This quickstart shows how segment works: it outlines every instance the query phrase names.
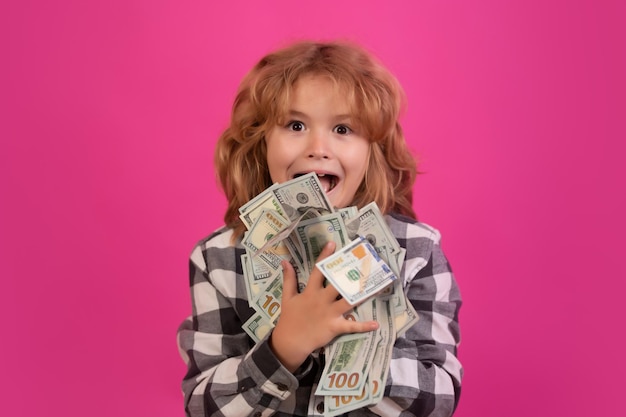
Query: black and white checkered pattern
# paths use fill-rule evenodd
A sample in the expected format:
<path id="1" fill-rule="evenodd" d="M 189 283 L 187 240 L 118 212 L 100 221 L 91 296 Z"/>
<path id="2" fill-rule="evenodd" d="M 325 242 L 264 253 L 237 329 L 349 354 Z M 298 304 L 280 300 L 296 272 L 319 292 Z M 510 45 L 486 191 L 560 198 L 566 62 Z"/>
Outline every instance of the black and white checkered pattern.
<path id="1" fill-rule="evenodd" d="M 254 312 L 248 304 L 240 257 L 245 252 L 239 240 L 236 245 L 231 245 L 232 229 L 222 228 L 200 242 L 193 250 L 190 259 L 190 279 L 193 315 L 181 324 L 178 333 L 179 349 L 189 369 L 182 382 L 187 417 L 223 416 L 318 416 L 323 414 L 323 398 L 313 395 L 323 367 L 323 356 L 314 352 L 296 373 L 292 374 L 283 367 L 273 354 L 266 338 L 255 345 L 242 329 L 242 325 Z M 395 342 L 384 399 L 374 407 L 348 412 L 346 416 L 451 416 L 456 406 L 460 393 L 462 367 L 455 354 L 460 340 L 458 314 L 461 303 L 459 290 L 448 263 L 439 245 L 440 234 L 431 227 L 397 215 L 387 215 L 386 219 L 393 233 L 407 253 L 401 274 L 407 295 L 419 316 L 419 321 Z"/>

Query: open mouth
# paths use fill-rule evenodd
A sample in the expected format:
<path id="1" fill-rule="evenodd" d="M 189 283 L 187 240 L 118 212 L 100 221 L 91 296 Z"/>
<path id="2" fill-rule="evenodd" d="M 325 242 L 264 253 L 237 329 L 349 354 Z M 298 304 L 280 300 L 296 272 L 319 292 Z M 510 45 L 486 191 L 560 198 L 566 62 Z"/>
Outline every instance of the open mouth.
<path id="1" fill-rule="evenodd" d="M 338 177 L 332 174 L 316 173 L 320 182 L 325 193 L 328 193 L 334 189 L 338 182 Z M 294 179 L 295 178 L 299 177 L 308 173 L 299 173 L 294 175 Z"/>

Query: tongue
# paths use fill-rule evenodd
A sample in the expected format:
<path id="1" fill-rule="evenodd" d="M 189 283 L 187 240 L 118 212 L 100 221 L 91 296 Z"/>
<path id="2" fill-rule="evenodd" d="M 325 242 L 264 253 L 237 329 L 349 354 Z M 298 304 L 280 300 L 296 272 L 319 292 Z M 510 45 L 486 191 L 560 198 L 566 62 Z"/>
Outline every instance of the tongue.
<path id="1" fill-rule="evenodd" d="M 328 193 L 330 189 L 331 185 L 331 177 L 329 176 L 320 176 L 322 177 L 318 177 L 323 189 L 325 193 Z"/>

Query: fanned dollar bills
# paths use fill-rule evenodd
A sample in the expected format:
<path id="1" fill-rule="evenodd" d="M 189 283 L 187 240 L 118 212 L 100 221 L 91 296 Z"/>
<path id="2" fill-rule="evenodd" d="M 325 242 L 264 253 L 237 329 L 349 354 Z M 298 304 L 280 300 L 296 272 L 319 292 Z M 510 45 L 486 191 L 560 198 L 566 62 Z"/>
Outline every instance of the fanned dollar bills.
<path id="1" fill-rule="evenodd" d="M 246 250 L 241 259 L 249 305 L 256 311 L 241 328 L 257 343 L 269 334 L 280 316 L 283 280 L 281 262 L 287 259 L 296 270 L 299 292 L 305 287 L 309 276 L 315 266 L 349 303 L 355 306 L 346 318 L 360 321 L 375 320 L 380 324 L 379 329 L 373 332 L 341 335 L 325 347 L 326 362 L 315 395 L 325 395 L 325 416 L 333 416 L 378 403 L 383 397 L 393 346 L 397 337 L 417 322 L 418 316 L 405 294 L 399 277 L 406 252 L 395 239 L 376 203 L 372 202 L 361 209 L 350 207 L 334 210 L 324 192 L 317 175 L 310 173 L 281 184 L 274 184 L 239 209 L 241 219 L 248 230 L 241 241 Z M 336 242 L 336 253 L 321 261 L 317 259 L 324 245 L 330 241 Z"/>

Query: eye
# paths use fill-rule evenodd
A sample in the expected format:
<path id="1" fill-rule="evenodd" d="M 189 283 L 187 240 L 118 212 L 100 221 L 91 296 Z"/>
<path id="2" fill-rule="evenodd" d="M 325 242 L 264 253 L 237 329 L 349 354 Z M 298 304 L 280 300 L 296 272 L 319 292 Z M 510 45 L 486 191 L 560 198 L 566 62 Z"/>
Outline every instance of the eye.
<path id="1" fill-rule="evenodd" d="M 342 124 L 337 126 L 332 130 L 336 133 L 340 135 L 346 135 L 352 133 L 352 129 L 349 127 L 345 125 Z"/>
<path id="2" fill-rule="evenodd" d="M 299 121 L 291 121 L 285 126 L 289 129 L 293 131 L 299 132 L 304 130 L 305 127 L 303 123 Z"/>

